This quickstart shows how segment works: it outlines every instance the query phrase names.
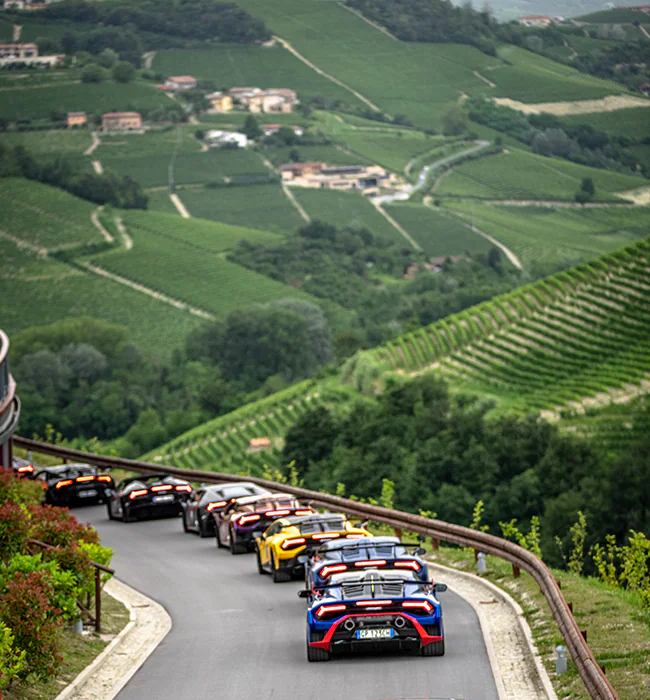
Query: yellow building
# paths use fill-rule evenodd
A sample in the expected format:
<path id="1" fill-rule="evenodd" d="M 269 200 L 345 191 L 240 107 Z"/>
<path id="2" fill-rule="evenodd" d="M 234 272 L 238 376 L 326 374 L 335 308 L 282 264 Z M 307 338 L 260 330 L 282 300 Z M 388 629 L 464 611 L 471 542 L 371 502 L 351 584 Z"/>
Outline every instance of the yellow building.
<path id="1" fill-rule="evenodd" d="M 212 109 L 217 112 L 228 112 L 232 110 L 233 106 L 232 96 L 221 92 L 214 92 L 206 97 L 210 101 Z"/>
<path id="2" fill-rule="evenodd" d="M 67 115 L 67 127 L 69 128 L 81 126 L 85 125 L 87 122 L 87 117 L 85 112 L 68 112 Z"/>

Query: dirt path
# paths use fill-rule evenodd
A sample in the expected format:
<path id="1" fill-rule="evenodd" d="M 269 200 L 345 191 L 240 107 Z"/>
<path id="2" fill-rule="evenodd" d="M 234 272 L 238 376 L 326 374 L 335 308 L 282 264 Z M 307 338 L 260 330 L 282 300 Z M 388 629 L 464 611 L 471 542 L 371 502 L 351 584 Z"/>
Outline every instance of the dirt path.
<path id="1" fill-rule="evenodd" d="M 103 225 L 99 219 L 99 215 L 102 211 L 104 207 L 100 206 L 92 212 L 91 217 L 92 222 L 95 227 L 103 237 L 105 241 L 109 243 L 113 243 L 115 239 L 110 233 Z"/>
<path id="2" fill-rule="evenodd" d="M 83 156 L 90 156 L 96 149 L 101 143 L 101 141 L 97 133 L 98 132 L 93 131 L 91 135 L 92 137 L 92 142 L 90 146 L 84 151 Z"/>
<path id="3" fill-rule="evenodd" d="M 288 42 L 274 34 L 274 38 L 286 49 L 302 62 L 320 75 L 324 77 L 348 91 L 375 111 L 382 112 L 381 108 L 376 105 L 367 98 L 346 84 L 319 68 L 313 63 L 307 59 L 301 54 Z"/>
<path id="4" fill-rule="evenodd" d="M 384 27 L 376 23 L 363 15 L 363 14 L 341 2 L 336 2 L 340 7 L 351 12 L 358 17 L 371 26 L 384 34 L 396 42 L 400 40 L 395 36 L 388 30 Z"/>
<path id="5" fill-rule="evenodd" d="M 16 24 L 13 25 L 12 36 L 12 41 L 15 42 L 19 42 L 20 40 L 22 29 L 22 25 Z"/>
<path id="6" fill-rule="evenodd" d="M 192 218 L 190 214 L 179 197 L 175 192 L 169 195 L 172 202 L 181 216 L 182 217 L 187 219 Z"/>
<path id="7" fill-rule="evenodd" d="M 96 174 L 101 175 L 103 174 L 103 167 L 100 161 L 98 160 L 93 160 L 92 163 L 93 168 L 96 173 Z"/>
<path id="8" fill-rule="evenodd" d="M 379 203 L 372 201 L 373 204 L 377 210 L 388 222 L 392 224 L 395 229 L 417 250 L 422 250 L 422 248 L 412 237 L 407 230 L 402 227 L 392 216 L 385 211 Z"/>
<path id="9" fill-rule="evenodd" d="M 3 239 L 9 240 L 15 244 L 19 248 L 29 250 L 36 253 L 40 257 L 47 257 L 48 252 L 47 248 L 38 246 L 23 240 L 12 235 L 7 232 L 0 229 L 0 238 Z"/>
<path id="10" fill-rule="evenodd" d="M 311 218 L 307 212 L 297 200 L 294 195 L 286 184 L 282 182 L 282 188 L 285 195 L 306 223 L 311 223 Z"/>
<path id="11" fill-rule="evenodd" d="M 644 27 L 643 25 L 639 25 L 639 28 L 641 31 L 646 37 L 646 38 L 650 39 L 650 35 Z"/>
<path id="12" fill-rule="evenodd" d="M 84 268 L 93 273 L 128 287 L 176 308 L 180 310 L 185 310 L 194 315 L 210 320 L 216 320 L 216 316 L 210 313 L 198 308 L 190 306 L 184 302 L 179 301 L 147 287 L 115 274 L 88 262 L 82 262 L 81 264 Z"/>
<path id="13" fill-rule="evenodd" d="M 639 188 L 639 189 L 615 193 L 614 194 L 619 197 L 628 200 L 637 206 L 645 206 L 650 205 L 650 187 Z M 623 206 L 629 206 L 628 204 Z"/>
<path id="14" fill-rule="evenodd" d="M 133 241 L 125 226 L 121 217 L 116 217 L 115 220 L 117 228 L 122 238 L 124 244 L 127 251 L 133 249 Z"/>
<path id="15" fill-rule="evenodd" d="M 473 73 L 474 75 L 489 86 L 493 88 L 497 87 L 495 83 L 490 80 L 479 73 L 478 71 L 474 70 Z"/>
<path id="16" fill-rule="evenodd" d="M 503 105 L 527 114 L 534 114 L 547 113 L 561 116 L 614 111 L 621 109 L 640 107 L 650 107 L 650 99 L 627 95 L 611 95 L 601 99 L 566 102 L 555 102 L 532 104 L 528 104 L 505 98 L 492 98 L 496 104 Z"/>
<path id="17" fill-rule="evenodd" d="M 156 51 L 150 51 L 142 54 L 143 67 L 147 70 L 151 70 L 153 60 L 156 54 Z"/>

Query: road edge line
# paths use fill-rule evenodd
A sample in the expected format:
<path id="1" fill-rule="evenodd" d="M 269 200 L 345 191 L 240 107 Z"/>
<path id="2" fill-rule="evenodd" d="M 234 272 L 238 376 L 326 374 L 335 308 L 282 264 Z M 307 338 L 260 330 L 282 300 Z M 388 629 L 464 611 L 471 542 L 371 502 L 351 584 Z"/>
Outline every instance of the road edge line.
<path id="1" fill-rule="evenodd" d="M 129 622 L 97 657 L 57 696 L 54 700 L 70 700 L 76 697 L 86 697 L 78 694 L 92 680 L 97 681 L 105 665 L 124 643 L 139 634 L 148 641 L 140 652 L 132 661 L 127 669 L 120 673 L 118 679 L 111 675 L 106 679 L 112 686 L 103 690 L 102 700 L 113 700 L 172 629 L 172 620 L 168 612 L 162 605 L 117 579 L 111 578 L 104 587 L 104 591 L 123 604 L 129 611 Z M 150 631 L 146 626 L 138 625 L 146 618 L 155 617 L 160 628 L 158 634 L 151 636 Z"/>
<path id="2" fill-rule="evenodd" d="M 547 671 L 542 662 L 538 649 L 534 642 L 530 628 L 525 618 L 523 610 L 519 603 L 507 592 L 495 584 L 474 574 L 449 567 L 427 558 L 428 565 L 459 576 L 487 588 L 492 593 L 500 597 L 514 612 L 526 642 L 536 670 L 545 692 L 549 700 L 558 700 L 558 698 Z M 485 611 L 471 600 L 461 596 L 475 611 L 478 616 L 490 664 L 493 671 L 499 697 L 505 699 L 512 697 L 507 693 L 498 663 L 490 630 Z"/>

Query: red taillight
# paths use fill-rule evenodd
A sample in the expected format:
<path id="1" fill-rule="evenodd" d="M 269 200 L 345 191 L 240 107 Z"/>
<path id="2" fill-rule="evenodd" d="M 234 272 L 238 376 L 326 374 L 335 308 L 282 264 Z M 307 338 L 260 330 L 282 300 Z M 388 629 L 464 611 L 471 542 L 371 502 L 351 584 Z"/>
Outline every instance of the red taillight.
<path id="1" fill-rule="evenodd" d="M 307 510 L 296 510 L 294 514 L 297 516 L 305 516 L 314 514 L 314 511 L 310 509 L 305 509 Z"/>
<path id="2" fill-rule="evenodd" d="M 291 513 L 291 509 L 285 509 L 283 510 L 273 510 L 265 512 L 264 515 L 268 517 L 274 517 L 287 515 Z"/>
<path id="3" fill-rule="evenodd" d="M 325 578 L 331 575 L 331 574 L 346 571 L 348 567 L 344 564 L 336 565 L 326 566 L 320 571 L 320 575 Z"/>
<path id="4" fill-rule="evenodd" d="M 90 481 L 95 480 L 96 477 L 94 475 L 90 475 L 88 476 L 81 476 L 76 478 L 76 482 L 86 482 Z"/>
<path id="5" fill-rule="evenodd" d="M 245 515 L 240 518 L 238 524 L 243 525 L 258 521 L 261 519 L 261 515 L 257 514 L 252 514 L 250 515 Z"/>
<path id="6" fill-rule="evenodd" d="M 72 479 L 65 479 L 67 480 L 62 480 L 57 482 L 55 486 L 56 490 L 73 484 L 74 483 Z"/>
<path id="7" fill-rule="evenodd" d="M 324 533 L 320 534 L 316 534 L 312 536 L 313 541 L 314 540 L 335 539 L 340 537 L 340 533 Z"/>
<path id="8" fill-rule="evenodd" d="M 173 486 L 168 484 L 169 485 L 162 485 L 150 487 L 152 492 L 157 492 L 168 491 L 173 489 Z"/>
<path id="9" fill-rule="evenodd" d="M 16 470 L 20 473 L 24 473 L 33 472 L 34 470 L 33 465 L 29 465 L 27 466 L 20 467 Z"/>
<path id="10" fill-rule="evenodd" d="M 210 512 L 215 509 L 217 508 L 221 508 L 227 505 L 228 501 L 221 501 L 217 502 L 209 502 L 206 508 L 208 512 Z"/>
<path id="11" fill-rule="evenodd" d="M 331 613 L 341 612 L 346 610 L 346 604 L 337 604 L 324 606 L 319 607 L 316 612 L 316 616 L 320 618 L 327 614 L 333 614 Z"/>
<path id="12" fill-rule="evenodd" d="M 408 568 L 417 571 L 421 568 L 419 563 L 415 561 L 398 561 L 394 563 L 394 568 Z"/>
<path id="13" fill-rule="evenodd" d="M 347 533 L 346 538 L 351 539 L 359 539 L 364 538 L 367 536 L 364 534 L 348 534 Z"/>
<path id="14" fill-rule="evenodd" d="M 98 477 L 97 478 L 98 481 L 112 483 L 113 480 L 111 476 L 107 476 L 103 475 Z"/>
<path id="15" fill-rule="evenodd" d="M 364 567 L 368 567 L 383 566 L 387 564 L 386 560 L 363 560 L 355 562 L 355 567 L 363 568 Z"/>
<path id="16" fill-rule="evenodd" d="M 301 537 L 301 538 L 286 539 L 281 545 L 281 547 L 284 551 L 303 545 L 306 541 L 306 539 Z"/>
<path id="17" fill-rule="evenodd" d="M 407 601 L 402 604 L 403 608 L 412 609 L 422 609 L 427 612 L 431 612 L 434 606 L 430 602 L 426 601 Z"/>
<path id="18" fill-rule="evenodd" d="M 180 492 L 184 492 L 191 493 L 193 489 L 191 485 L 187 484 L 185 485 L 180 485 L 176 486 L 176 491 Z"/>
<path id="19" fill-rule="evenodd" d="M 378 600 L 372 599 L 374 600 L 365 600 L 357 601 L 355 604 L 360 607 L 387 606 L 392 604 L 392 600 Z"/>
<path id="20" fill-rule="evenodd" d="M 130 492 L 129 497 L 130 500 L 133 500 L 138 497 L 143 496 L 148 494 L 148 490 L 147 489 L 143 489 L 141 490 L 137 490 Z"/>

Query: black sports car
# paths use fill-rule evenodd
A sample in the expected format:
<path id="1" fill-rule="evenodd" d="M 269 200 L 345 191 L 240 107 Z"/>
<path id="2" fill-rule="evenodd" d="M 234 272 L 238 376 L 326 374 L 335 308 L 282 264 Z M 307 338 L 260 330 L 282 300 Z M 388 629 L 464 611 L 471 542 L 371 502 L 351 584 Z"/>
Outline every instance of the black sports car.
<path id="1" fill-rule="evenodd" d="M 29 460 L 14 456 L 12 459 L 12 466 L 15 475 L 24 478 L 33 479 L 35 475 L 35 470 L 33 465 Z"/>
<path id="2" fill-rule="evenodd" d="M 113 478 L 109 474 L 99 473 L 95 467 L 84 464 L 67 464 L 45 468 L 36 473 L 34 479 L 42 481 L 44 490 L 44 504 L 67 507 L 77 505 L 106 502 L 114 486 Z"/>
<path id="3" fill-rule="evenodd" d="M 208 485 L 195 492 L 189 500 L 182 502 L 183 512 L 183 528 L 185 532 L 196 532 L 202 537 L 214 537 L 216 532 L 214 514 L 222 510 L 238 497 L 271 494 L 268 490 L 249 482 L 234 482 L 229 484 Z"/>
<path id="4" fill-rule="evenodd" d="M 132 477 L 121 481 L 110 494 L 107 504 L 108 516 L 111 520 L 120 519 L 124 522 L 131 522 L 142 517 L 166 517 L 180 515 L 183 503 L 190 498 L 194 491 L 193 487 L 187 481 L 171 476 L 163 474 L 152 475 Z"/>

